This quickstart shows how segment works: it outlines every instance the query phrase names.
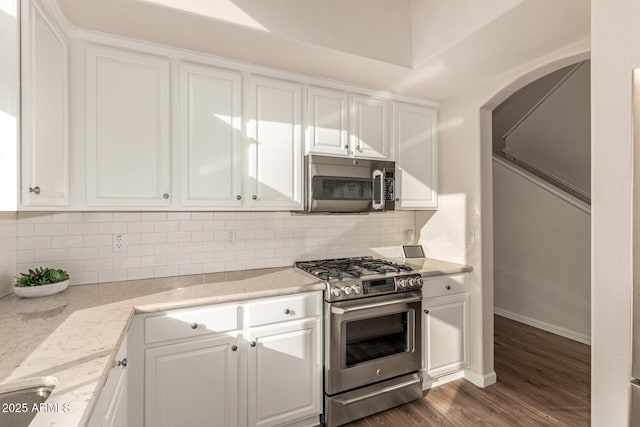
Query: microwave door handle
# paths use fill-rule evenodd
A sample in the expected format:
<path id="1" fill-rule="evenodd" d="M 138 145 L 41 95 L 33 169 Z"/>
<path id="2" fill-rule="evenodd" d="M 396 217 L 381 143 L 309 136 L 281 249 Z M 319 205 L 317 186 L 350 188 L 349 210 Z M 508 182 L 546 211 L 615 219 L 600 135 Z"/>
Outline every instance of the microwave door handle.
<path id="1" fill-rule="evenodd" d="M 375 210 L 379 210 L 383 209 L 384 205 L 384 176 L 383 172 L 379 170 L 375 170 L 372 175 L 373 181 L 373 195 L 372 208 Z M 378 188 L 379 192 L 376 196 L 376 183 L 377 179 L 379 183 Z M 377 195 L 378 199 L 375 199 Z"/>

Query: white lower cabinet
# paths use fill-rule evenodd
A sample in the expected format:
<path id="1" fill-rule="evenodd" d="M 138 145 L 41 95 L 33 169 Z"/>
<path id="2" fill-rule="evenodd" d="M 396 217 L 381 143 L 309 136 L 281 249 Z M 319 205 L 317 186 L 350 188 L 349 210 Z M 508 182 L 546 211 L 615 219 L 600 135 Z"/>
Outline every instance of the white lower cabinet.
<path id="1" fill-rule="evenodd" d="M 317 356 L 321 353 L 320 317 L 299 321 L 286 322 L 273 327 L 257 328 L 250 330 L 250 344 L 248 352 L 248 402 L 249 426 L 276 426 L 321 413 L 321 390 L 322 360 Z"/>
<path id="2" fill-rule="evenodd" d="M 445 276 L 425 280 L 423 288 L 423 295 L 435 295 L 423 300 L 423 368 L 426 375 L 426 382 L 434 381 L 443 376 L 463 371 L 468 365 L 469 296 L 468 291 L 468 274 Z"/>
<path id="3" fill-rule="evenodd" d="M 125 338 L 117 354 L 104 386 L 99 395 L 96 405 L 88 422 L 86 427 L 126 427 L 129 425 L 128 406 L 128 380 L 127 339 Z"/>
<path id="4" fill-rule="evenodd" d="M 162 312 L 135 317 L 130 332 L 130 347 L 135 342 L 136 349 L 130 353 L 133 379 L 130 386 L 129 417 L 130 424 L 148 427 L 188 426 L 192 427 L 207 426 L 241 427 L 252 426 L 317 426 L 322 409 L 322 331 L 321 326 L 322 292 L 292 295 Z"/>
<path id="5" fill-rule="evenodd" d="M 145 353 L 145 426 L 169 427 L 182 425 L 189 426 L 237 426 L 238 384 L 238 351 L 236 335 L 233 333 L 210 339 L 202 339 L 147 349 Z"/>

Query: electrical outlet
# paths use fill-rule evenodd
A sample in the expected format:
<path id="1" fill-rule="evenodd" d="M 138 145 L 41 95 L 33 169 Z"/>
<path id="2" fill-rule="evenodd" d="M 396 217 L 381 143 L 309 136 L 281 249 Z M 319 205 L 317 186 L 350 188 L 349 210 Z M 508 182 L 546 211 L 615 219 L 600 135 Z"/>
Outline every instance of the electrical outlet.
<path id="1" fill-rule="evenodd" d="M 113 251 L 124 251 L 126 248 L 125 234 L 114 234 L 113 237 Z"/>
<path id="2" fill-rule="evenodd" d="M 234 247 L 236 242 L 236 232 L 234 231 L 228 231 L 227 234 L 225 242 L 225 245 L 228 247 Z"/>

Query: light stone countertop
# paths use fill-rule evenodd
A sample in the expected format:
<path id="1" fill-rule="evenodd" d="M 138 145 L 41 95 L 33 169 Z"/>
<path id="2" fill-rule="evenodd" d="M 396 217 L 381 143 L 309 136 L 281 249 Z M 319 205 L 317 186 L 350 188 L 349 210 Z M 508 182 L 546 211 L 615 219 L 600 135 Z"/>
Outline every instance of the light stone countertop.
<path id="1" fill-rule="evenodd" d="M 0 300 L 0 389 L 8 383 L 34 377 L 54 377 L 57 384 L 47 402 L 62 408 L 65 403 L 70 404 L 69 412 L 39 412 L 30 425 L 68 427 L 85 425 L 109 373 L 111 364 L 135 314 L 195 306 L 322 290 L 326 287 L 324 283 L 292 268 L 280 268 L 109 283 L 92 285 L 72 286 L 62 293 L 47 297 L 27 299 L 10 295 Z"/>
<path id="2" fill-rule="evenodd" d="M 110 369 L 111 364 L 135 314 L 321 290 L 325 288 L 324 284 L 311 276 L 291 268 L 283 268 L 254 270 L 74 286 L 59 294 L 47 297 L 28 299 L 10 295 L 0 300 L 0 389 L 12 382 L 37 377 L 52 377 L 57 384 L 46 403 L 70 404 L 70 412 L 39 413 L 30 426 L 82 426 L 86 424 Z M 410 265 L 424 277 L 472 271 L 470 266 L 431 259 L 406 260 L 393 259 Z"/>

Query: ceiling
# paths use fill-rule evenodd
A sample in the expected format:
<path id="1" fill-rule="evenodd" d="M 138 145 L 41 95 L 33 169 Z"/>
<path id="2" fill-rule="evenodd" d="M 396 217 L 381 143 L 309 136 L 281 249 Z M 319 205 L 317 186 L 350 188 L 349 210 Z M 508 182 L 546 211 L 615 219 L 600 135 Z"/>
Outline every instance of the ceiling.
<path id="1" fill-rule="evenodd" d="M 590 0 L 482 0 L 322 0 L 84 0 L 56 0 L 73 26 L 139 39 L 317 76 L 344 81 L 421 98 L 442 100 L 455 95 L 529 61 L 589 37 L 590 29 Z"/>

